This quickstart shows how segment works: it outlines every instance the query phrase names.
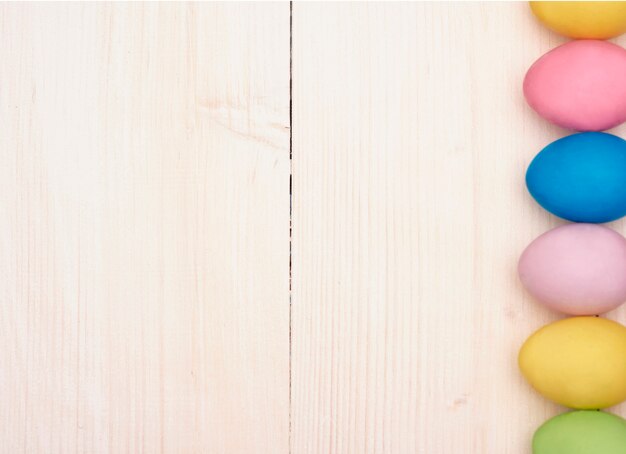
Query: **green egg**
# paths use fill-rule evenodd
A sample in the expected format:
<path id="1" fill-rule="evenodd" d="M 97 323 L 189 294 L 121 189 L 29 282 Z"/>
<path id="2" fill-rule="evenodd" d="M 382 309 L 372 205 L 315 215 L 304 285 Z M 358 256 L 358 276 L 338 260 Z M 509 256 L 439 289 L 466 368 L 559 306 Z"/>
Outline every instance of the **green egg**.
<path id="1" fill-rule="evenodd" d="M 626 420 L 614 415 L 605 412 L 595 411 L 573 411 L 553 418 L 542 425 L 536 432 L 533 439 L 533 454 L 626 454 Z"/>

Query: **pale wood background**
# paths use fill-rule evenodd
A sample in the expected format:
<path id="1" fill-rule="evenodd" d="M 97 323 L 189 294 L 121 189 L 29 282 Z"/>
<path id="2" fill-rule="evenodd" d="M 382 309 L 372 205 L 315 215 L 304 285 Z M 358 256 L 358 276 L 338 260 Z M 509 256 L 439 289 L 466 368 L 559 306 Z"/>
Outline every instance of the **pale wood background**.
<path id="1" fill-rule="evenodd" d="M 289 4 L 133 4 L 3 4 L 0 19 L 0 233 L 0 451 L 8 453 L 138 453 L 281 453 L 289 450 Z"/>
<path id="2" fill-rule="evenodd" d="M 566 133 L 541 121 L 524 103 L 520 85 L 527 67 L 544 52 L 564 41 L 535 22 L 526 3 L 293 4 L 200 4 L 2 4 L 0 17 L 0 453 L 328 453 L 527 454 L 533 429 L 562 409 L 542 399 L 526 385 L 515 367 L 518 347 L 533 330 L 558 317 L 539 306 L 520 287 L 514 270 L 519 253 L 532 239 L 558 222 L 533 203 L 523 187 L 524 170 L 537 150 Z M 290 38 L 293 45 L 292 92 L 290 97 Z M 625 323 L 626 309 L 610 315 Z M 613 224 L 624 234 L 626 223 Z M 626 417 L 626 405 L 615 410 Z"/>

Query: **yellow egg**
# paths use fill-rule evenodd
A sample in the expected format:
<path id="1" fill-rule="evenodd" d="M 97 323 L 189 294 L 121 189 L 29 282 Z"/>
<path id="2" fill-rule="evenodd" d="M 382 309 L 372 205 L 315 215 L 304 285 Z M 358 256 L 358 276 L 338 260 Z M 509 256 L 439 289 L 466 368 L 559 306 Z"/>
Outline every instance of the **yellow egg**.
<path id="1" fill-rule="evenodd" d="M 626 32 L 626 2 L 595 1 L 545 1 L 530 1 L 531 9 L 544 25 L 562 35 L 577 39 L 606 39 L 614 37 Z"/>
<path id="2" fill-rule="evenodd" d="M 523 345 L 519 354 L 519 365 L 523 374 L 533 387 L 545 397 L 567 407 L 578 409 L 597 409 L 609 407 L 626 399 L 626 328 L 620 324 L 606 319 L 594 317 L 575 317 L 558 321 L 542 328 L 533 334 Z"/>

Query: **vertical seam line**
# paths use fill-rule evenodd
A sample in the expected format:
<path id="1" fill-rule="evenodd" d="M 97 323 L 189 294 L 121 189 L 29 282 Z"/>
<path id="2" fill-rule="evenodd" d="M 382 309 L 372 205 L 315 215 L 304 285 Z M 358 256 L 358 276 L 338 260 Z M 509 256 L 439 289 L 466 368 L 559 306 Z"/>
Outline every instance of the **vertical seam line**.
<path id="1" fill-rule="evenodd" d="M 289 6 L 289 287 L 289 380 L 288 389 L 289 395 L 288 399 L 289 403 L 288 440 L 288 452 L 291 454 L 292 450 L 292 259 L 293 203 L 293 116 L 292 112 L 293 102 L 293 36 L 293 1 L 290 1 Z"/>

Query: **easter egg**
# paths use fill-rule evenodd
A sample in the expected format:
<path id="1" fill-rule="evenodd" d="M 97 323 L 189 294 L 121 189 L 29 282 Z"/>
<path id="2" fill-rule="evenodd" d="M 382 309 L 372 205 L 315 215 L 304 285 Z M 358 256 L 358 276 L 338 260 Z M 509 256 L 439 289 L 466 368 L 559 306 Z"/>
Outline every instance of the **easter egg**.
<path id="1" fill-rule="evenodd" d="M 558 321 L 543 327 L 528 338 L 521 348 L 518 359 L 521 371 L 530 384 L 545 397 L 564 406 L 577 409 L 597 409 L 609 407 L 626 399 L 626 328 L 618 323 L 598 317 L 575 317 Z"/>
<path id="2" fill-rule="evenodd" d="M 562 1 L 531 1 L 530 5 L 533 12 L 536 16 L 545 26 L 562 35 L 577 39 L 607 39 L 620 35 L 626 31 L 626 3 L 618 1 L 597 1 Z"/>
<path id="3" fill-rule="evenodd" d="M 556 48 L 539 58 L 530 68 L 525 77 L 523 87 L 525 97 L 530 106 L 545 119 L 563 128 L 581 131 L 601 131 L 617 126 L 626 120 L 626 49 L 611 43 L 602 41 L 582 40 L 567 43 Z"/>
<path id="4" fill-rule="evenodd" d="M 609 413 L 597 411 L 572 411 L 552 418 L 542 425 L 535 433 L 533 440 L 533 454 L 626 454 L 626 420 Z"/>
<path id="5" fill-rule="evenodd" d="M 538 237 L 525 249 L 519 261 L 518 270 L 521 281 L 528 291 L 539 301 L 554 310 L 573 315 L 591 315 L 603 313 L 614 309 L 626 301 L 626 238 L 609 228 L 594 224 L 568 224 L 551 230 Z"/>
<path id="6" fill-rule="evenodd" d="M 529 192 L 542 207 L 556 216 L 575 222 L 600 223 L 612 221 L 626 215 L 626 141 L 616 136 L 604 133 L 590 132 L 574 134 L 557 140 L 548 145 L 533 159 L 526 173 L 526 182 Z"/>

